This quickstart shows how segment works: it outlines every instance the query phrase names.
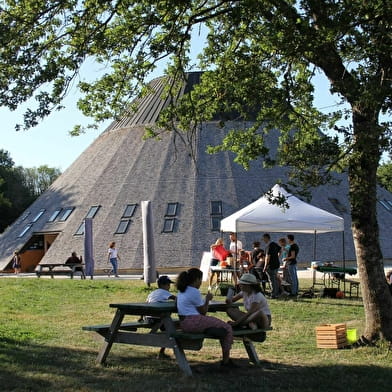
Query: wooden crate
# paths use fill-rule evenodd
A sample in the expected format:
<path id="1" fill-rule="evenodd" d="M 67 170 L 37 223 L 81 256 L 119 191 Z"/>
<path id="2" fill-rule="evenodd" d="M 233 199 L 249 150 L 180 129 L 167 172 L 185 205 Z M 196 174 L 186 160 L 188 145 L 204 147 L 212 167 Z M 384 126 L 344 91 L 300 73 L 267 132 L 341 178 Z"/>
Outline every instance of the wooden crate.
<path id="1" fill-rule="evenodd" d="M 316 327 L 317 348 L 326 348 L 337 349 L 345 347 L 347 345 L 346 330 L 346 324 L 325 324 Z"/>

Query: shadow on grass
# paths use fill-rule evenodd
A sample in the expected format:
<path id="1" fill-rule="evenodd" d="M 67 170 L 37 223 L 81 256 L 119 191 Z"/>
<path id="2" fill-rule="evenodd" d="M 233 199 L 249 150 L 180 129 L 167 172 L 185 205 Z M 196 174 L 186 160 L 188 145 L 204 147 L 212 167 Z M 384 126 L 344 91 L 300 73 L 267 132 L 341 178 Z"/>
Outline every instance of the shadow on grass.
<path id="1" fill-rule="evenodd" d="M 156 360 L 156 350 L 144 352 L 140 349 L 134 350 L 128 347 L 126 353 L 110 353 L 107 366 L 95 365 L 96 351 L 82 350 L 20 343 L 12 340 L 2 339 L 0 343 L 0 387 L 2 391 L 130 391 L 134 392 L 143 391 L 174 391 L 178 392 L 197 391 L 212 391 L 216 392 L 261 390 L 265 392 L 272 391 L 299 391 L 303 392 L 312 391 L 324 392 L 329 391 L 374 391 L 381 392 L 390 390 L 390 368 L 368 365 L 339 365 L 293 366 L 282 363 L 274 363 L 263 361 L 260 366 L 250 365 L 246 359 L 236 359 L 237 367 L 232 369 L 222 369 L 218 362 L 194 361 L 192 356 L 190 363 L 195 376 L 191 378 L 183 376 L 174 360 Z"/>
<path id="2" fill-rule="evenodd" d="M 354 301 L 351 303 L 347 303 L 347 301 L 343 302 L 338 299 L 328 299 L 322 298 L 324 299 L 320 299 L 320 304 L 325 305 L 331 306 L 346 307 L 356 307 L 360 309 L 363 309 L 363 302 L 361 301 L 353 299 L 349 301 Z M 294 300 L 295 302 L 299 302 L 315 304 L 315 303 L 314 299 L 303 298 L 299 298 Z"/>

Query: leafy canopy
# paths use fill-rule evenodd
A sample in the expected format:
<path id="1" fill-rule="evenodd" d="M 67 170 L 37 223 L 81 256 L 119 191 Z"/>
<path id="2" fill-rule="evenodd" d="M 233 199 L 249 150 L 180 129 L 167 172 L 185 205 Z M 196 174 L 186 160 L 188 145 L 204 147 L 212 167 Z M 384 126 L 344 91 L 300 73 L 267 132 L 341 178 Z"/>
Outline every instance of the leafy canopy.
<path id="1" fill-rule="evenodd" d="M 92 0 L 6 0 L 0 11 L 0 104 L 11 109 L 32 98 L 36 101 L 36 107 L 26 111 L 22 128 L 33 127 L 53 110 L 60 109 L 62 100 L 75 82 L 83 95 L 77 105 L 84 114 L 94 119 L 94 127 L 101 121 L 122 116 L 138 93 L 148 93 L 145 82 L 156 66 L 164 62 L 171 81 L 167 93 L 175 95 L 179 80 L 184 77 L 184 72 L 194 69 L 206 71 L 200 85 L 176 107 L 169 107 L 160 124 L 173 129 L 173 118 L 177 130 L 188 130 L 201 121 L 211 118 L 215 112 L 236 113 L 244 119 L 251 118 L 257 122 L 251 128 L 237 129 L 227 135 L 220 146 L 211 147 L 210 151 L 231 150 L 236 154 L 236 160 L 246 167 L 251 159 L 264 156 L 266 164 L 278 162 L 284 165 L 299 164 L 298 176 L 314 186 L 328 176 L 331 169 L 338 169 L 361 157 L 361 148 L 371 144 L 377 159 L 390 147 L 391 122 L 379 122 L 380 113 L 390 117 L 392 100 L 391 91 L 392 3 L 381 0 L 306 0 L 245 0 L 237 1 L 215 0 L 172 1 Z M 330 82 L 330 91 L 348 105 L 325 115 L 314 107 L 313 78 L 323 72 Z M 281 130 L 281 150 L 277 156 L 270 157 L 262 136 L 274 127 Z M 92 81 L 80 77 L 79 70 L 88 59 L 102 67 L 102 76 Z M 334 136 L 320 135 L 320 130 L 331 131 L 338 120 L 343 118 L 352 119 L 355 124 L 362 122 L 364 126 L 336 127 Z M 204 38 L 200 31 L 205 32 L 206 37 L 197 59 L 190 57 L 191 43 Z M 76 125 L 74 133 L 84 131 Z M 364 146 L 357 146 L 360 138 Z M 292 134 L 293 128 L 300 131 Z"/>

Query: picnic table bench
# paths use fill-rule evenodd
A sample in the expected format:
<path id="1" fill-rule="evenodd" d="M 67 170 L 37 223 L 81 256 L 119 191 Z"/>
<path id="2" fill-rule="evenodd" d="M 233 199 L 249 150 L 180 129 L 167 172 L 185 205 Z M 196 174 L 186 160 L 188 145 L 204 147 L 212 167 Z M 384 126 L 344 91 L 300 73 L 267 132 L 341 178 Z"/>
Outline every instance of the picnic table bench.
<path id="1" fill-rule="evenodd" d="M 72 280 L 75 273 L 80 271 L 81 275 L 81 280 L 86 278 L 84 271 L 84 264 L 80 263 L 51 263 L 49 264 L 38 264 L 35 271 L 38 278 L 39 278 L 43 275 L 50 275 L 52 279 L 56 275 L 69 275 Z"/>
<path id="2" fill-rule="evenodd" d="M 103 345 L 97 357 L 96 362 L 100 364 L 104 364 L 113 344 L 119 343 L 155 347 L 164 347 L 173 349 L 174 354 L 178 365 L 183 372 L 188 376 L 192 376 L 192 371 L 186 357 L 184 350 L 201 350 L 204 339 L 220 339 L 216 336 L 208 333 L 190 333 L 179 330 L 179 320 L 172 318 L 172 314 L 177 314 L 177 309 L 175 303 L 171 302 L 153 303 L 141 303 L 109 304 L 110 307 L 117 308 L 111 324 L 104 325 L 86 326 L 81 329 L 96 332 L 101 335 L 104 339 Z M 234 338 L 242 340 L 250 361 L 255 364 L 259 364 L 260 362 L 252 340 L 260 342 L 265 340 L 267 331 L 259 329 L 254 330 L 241 328 L 232 330 Z M 226 311 L 228 306 L 239 306 L 239 303 L 228 305 L 222 302 L 210 302 L 208 312 L 213 312 Z M 145 321 L 139 321 L 123 322 L 125 315 L 148 316 L 157 318 L 157 322 L 153 323 Z M 163 325 L 164 331 L 160 330 Z M 139 331 L 144 329 L 144 333 Z"/>
<path id="3" fill-rule="evenodd" d="M 358 280 L 348 279 L 346 278 L 346 274 L 350 275 L 354 275 L 357 273 L 357 269 L 355 268 L 346 267 L 346 268 L 334 266 L 318 266 L 315 268 L 309 268 L 313 274 L 313 283 L 312 288 L 314 289 L 316 285 L 321 285 L 324 287 L 332 287 L 337 286 L 338 291 L 342 288 L 340 286 L 342 282 L 345 292 L 347 282 L 348 288 L 350 298 L 352 298 L 355 290 L 356 297 L 359 297 L 360 282 Z M 322 282 L 317 284 L 316 278 L 316 272 L 322 273 Z"/>

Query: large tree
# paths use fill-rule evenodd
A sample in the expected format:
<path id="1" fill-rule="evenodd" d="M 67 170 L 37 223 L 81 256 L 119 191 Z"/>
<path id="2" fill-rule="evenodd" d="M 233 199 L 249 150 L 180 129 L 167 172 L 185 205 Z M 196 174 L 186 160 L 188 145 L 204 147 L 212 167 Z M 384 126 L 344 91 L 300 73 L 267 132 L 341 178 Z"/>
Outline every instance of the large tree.
<path id="1" fill-rule="evenodd" d="M 392 341 L 392 300 L 385 281 L 376 214 L 376 174 L 382 153 L 390 149 L 390 123 L 380 121 L 380 115 L 390 116 L 392 101 L 391 45 L 392 41 L 392 3 L 382 0 L 243 0 L 239 1 L 209 0 L 134 1 L 130 0 L 9 0 L 4 2 L 0 15 L 0 104 L 13 109 L 36 94 L 37 106 L 26 112 L 23 127 L 31 127 L 59 106 L 84 62 L 90 58 L 108 68 L 100 78 L 92 82 L 80 81 L 78 85 L 84 96 L 78 106 L 96 122 L 122 114 L 160 60 L 167 60 L 167 71 L 172 77 L 168 94 L 173 93 L 178 79 L 194 66 L 206 72 L 199 87 L 174 108 L 169 108 L 167 117 L 162 117 L 162 124 L 180 131 L 211 117 L 215 111 L 235 112 L 245 117 L 250 111 L 257 119 L 252 128 L 234 130 L 213 150 L 228 149 L 237 153 L 236 160 L 246 166 L 250 160 L 261 156 L 267 164 L 279 164 L 291 167 L 290 182 L 315 186 L 331 180 L 331 170 L 347 170 L 353 235 L 362 289 L 366 319 L 365 335 L 369 338 L 381 336 Z M 329 80 L 330 90 L 346 104 L 345 108 L 325 115 L 314 107 L 314 78 L 320 72 Z M 279 154 L 270 156 L 262 137 L 272 128 L 281 129 Z M 207 32 L 203 50 L 196 62 L 190 55 L 192 36 L 196 41 L 200 31 Z M 341 117 L 349 121 L 347 126 L 333 126 Z M 319 130 L 336 132 L 325 137 Z"/>

